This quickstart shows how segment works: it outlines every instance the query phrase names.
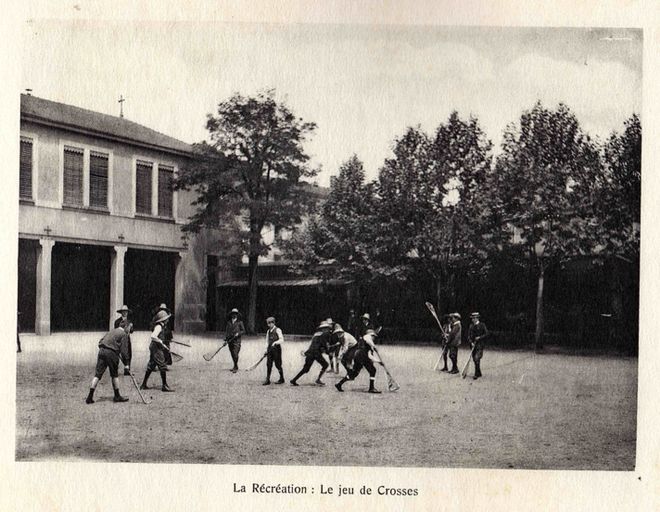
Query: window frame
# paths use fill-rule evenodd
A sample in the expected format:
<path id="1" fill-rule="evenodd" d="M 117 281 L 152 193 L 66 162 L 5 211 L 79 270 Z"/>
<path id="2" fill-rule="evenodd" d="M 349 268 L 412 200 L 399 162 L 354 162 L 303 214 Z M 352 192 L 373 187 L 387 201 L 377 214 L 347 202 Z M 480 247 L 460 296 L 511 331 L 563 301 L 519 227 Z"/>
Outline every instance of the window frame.
<path id="1" fill-rule="evenodd" d="M 178 171 L 178 166 L 172 161 L 150 157 L 139 154 L 134 154 L 132 161 L 132 217 L 137 218 L 159 220 L 178 223 L 177 193 L 176 189 L 172 191 L 172 212 L 171 216 L 165 216 L 159 215 L 159 180 L 161 167 L 167 168 L 167 170 L 172 172 L 172 180 L 176 178 Z M 150 163 L 152 167 L 151 206 L 151 210 L 148 214 L 137 211 L 137 166 L 139 162 Z"/>
<path id="2" fill-rule="evenodd" d="M 38 164 L 37 166 L 38 158 L 38 135 L 33 132 L 20 130 L 19 145 L 19 201 L 35 204 L 38 204 Z M 29 140 L 32 144 L 31 167 L 31 198 L 21 198 L 20 193 L 20 140 Z"/>
<path id="3" fill-rule="evenodd" d="M 113 214 L 114 152 L 109 148 L 67 139 L 60 139 L 59 148 L 59 207 L 70 209 L 82 209 Z M 64 152 L 66 147 L 71 147 L 75 149 L 81 149 L 83 153 L 83 204 L 80 206 L 64 204 Z M 98 153 L 102 153 L 108 155 L 107 205 L 104 207 L 90 205 L 90 155 L 92 151 Z"/>

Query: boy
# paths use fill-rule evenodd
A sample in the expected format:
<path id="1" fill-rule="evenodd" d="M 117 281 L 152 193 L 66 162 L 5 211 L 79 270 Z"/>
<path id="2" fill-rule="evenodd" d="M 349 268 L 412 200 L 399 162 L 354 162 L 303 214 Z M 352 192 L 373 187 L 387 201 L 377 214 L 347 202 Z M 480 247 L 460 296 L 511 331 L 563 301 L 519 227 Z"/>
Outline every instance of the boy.
<path id="1" fill-rule="evenodd" d="M 131 310 L 125 305 L 124 305 L 117 311 L 121 316 L 115 320 L 114 324 L 114 328 L 124 327 L 128 324 L 132 325 L 128 333 L 126 358 L 122 357 L 121 359 L 124 366 L 124 375 L 130 375 L 130 366 L 132 358 L 132 344 L 131 340 L 130 335 L 133 331 L 132 323 L 128 320 L 128 315 L 131 314 Z"/>
<path id="2" fill-rule="evenodd" d="M 375 388 L 376 369 L 371 358 L 369 356 L 370 352 L 375 349 L 375 340 L 377 333 L 372 329 L 368 329 L 364 336 L 359 340 L 354 354 L 353 367 L 335 386 L 338 391 L 343 392 L 342 386 L 346 381 L 355 379 L 363 367 L 367 369 L 370 378 L 368 393 L 380 394 L 380 391 Z"/>
<path id="3" fill-rule="evenodd" d="M 473 379 L 475 380 L 482 376 L 480 368 L 480 361 L 483 355 L 484 344 L 485 340 L 489 334 L 489 332 L 485 324 L 480 321 L 480 315 L 477 311 L 471 314 L 471 320 L 472 322 L 468 330 L 468 341 L 473 349 L 472 356 L 475 366 L 475 372 Z"/>
<path id="4" fill-rule="evenodd" d="M 314 361 L 318 362 L 322 368 L 315 383 L 320 386 L 325 386 L 321 379 L 327 368 L 328 364 L 322 354 L 327 353 L 331 335 L 332 324 L 326 321 L 322 321 L 317 330 L 313 336 L 309 347 L 304 354 L 306 358 L 304 365 L 300 372 L 290 381 L 291 385 L 298 386 L 297 381 L 300 377 L 309 371 Z"/>
<path id="5" fill-rule="evenodd" d="M 230 319 L 226 325 L 225 334 L 225 341 L 227 342 L 234 365 L 231 371 L 235 374 L 238 370 L 238 366 L 239 354 L 241 346 L 241 337 L 246 331 L 243 323 L 240 319 L 240 314 L 237 308 L 233 308 L 230 313 Z"/>
<path id="6" fill-rule="evenodd" d="M 122 327 L 118 327 L 108 332 L 99 342 L 99 349 L 95 373 L 86 401 L 87 405 L 94 403 L 93 396 L 97 385 L 107 368 L 109 370 L 114 393 L 113 402 L 119 403 L 128 401 L 128 398 L 121 397 L 118 386 L 118 371 L 119 357 L 126 358 L 128 343 L 128 333 L 132 328 L 132 324 L 128 323 Z"/>
<path id="7" fill-rule="evenodd" d="M 268 317 L 266 321 L 268 328 L 266 335 L 267 341 L 267 374 L 266 379 L 263 385 L 270 385 L 270 377 L 273 365 L 274 363 L 279 373 L 280 377 L 276 384 L 282 384 L 285 382 L 283 374 L 282 363 L 282 349 L 283 335 L 281 329 L 276 326 L 275 317 Z"/>

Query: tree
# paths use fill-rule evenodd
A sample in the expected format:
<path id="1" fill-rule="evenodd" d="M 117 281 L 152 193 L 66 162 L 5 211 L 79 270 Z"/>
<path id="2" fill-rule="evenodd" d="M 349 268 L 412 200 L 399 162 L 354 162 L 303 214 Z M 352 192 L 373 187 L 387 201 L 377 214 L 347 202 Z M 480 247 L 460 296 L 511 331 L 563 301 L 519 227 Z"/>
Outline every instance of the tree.
<path id="1" fill-rule="evenodd" d="M 641 148 L 642 138 L 640 118 L 634 113 L 624 124 L 623 133 L 612 133 L 603 149 L 603 172 L 598 181 L 598 211 L 602 238 L 601 242 L 608 254 L 631 260 L 637 260 L 639 256 L 640 233 L 639 229 L 641 208 Z"/>
<path id="2" fill-rule="evenodd" d="M 287 247 L 288 257 L 297 262 L 300 268 L 317 273 L 324 279 L 334 278 L 350 281 L 359 289 L 372 280 L 377 270 L 372 255 L 372 249 L 374 230 L 374 184 L 365 182 L 365 173 L 362 162 L 355 154 L 340 166 L 338 175 L 330 178 L 330 193 L 304 228 L 298 232 Z"/>
<path id="3" fill-rule="evenodd" d="M 455 306 L 455 279 L 457 274 L 483 265 L 486 254 L 484 247 L 487 242 L 484 233 L 486 218 L 481 207 L 482 191 L 490 165 L 491 143 L 485 137 L 476 117 L 465 121 L 454 111 L 445 123 L 440 124 L 432 140 L 418 128 L 411 128 L 394 144 L 394 158 L 387 159 L 380 173 L 378 185 L 380 222 L 382 233 L 378 246 L 382 262 L 396 268 L 405 260 L 413 272 L 434 280 L 436 293 L 436 305 L 439 311 Z"/>
<path id="4" fill-rule="evenodd" d="M 638 269 L 640 250 L 641 147 L 642 137 L 640 118 L 634 113 L 624 124 L 623 133 L 612 133 L 604 146 L 602 153 L 603 170 L 597 182 L 597 196 L 596 207 L 597 211 L 600 243 L 602 247 L 601 253 L 608 263 L 611 298 L 611 305 L 613 316 L 610 320 L 611 335 L 622 344 L 624 338 L 623 334 L 627 328 L 631 337 L 636 337 L 635 321 L 624 320 L 624 286 L 622 278 L 626 268 Z"/>
<path id="5" fill-rule="evenodd" d="M 497 242 L 518 251 L 524 261 L 533 265 L 538 276 L 535 343 L 537 351 L 542 350 L 543 322 L 543 293 L 545 272 L 550 264 L 562 262 L 574 256 L 591 254 L 598 243 L 598 237 L 594 228 L 594 184 L 598 176 L 600 164 L 597 148 L 582 130 L 577 119 L 567 106 L 560 104 L 555 110 L 547 109 L 538 101 L 531 110 L 523 112 L 518 126 L 510 124 L 505 131 L 502 150 L 488 184 L 489 196 L 489 211 L 498 219 L 497 223 L 501 229 L 495 233 Z"/>
<path id="6" fill-rule="evenodd" d="M 316 125 L 296 117 L 286 104 L 276 101 L 274 90 L 267 90 L 251 98 L 237 94 L 219 103 L 215 113 L 208 114 L 206 127 L 209 133 L 209 141 L 195 146 L 198 156 L 194 165 L 180 172 L 175 187 L 185 189 L 194 188 L 198 194 L 195 213 L 183 228 L 184 232 L 196 233 L 205 228 L 226 227 L 234 234 L 248 260 L 249 268 L 248 286 L 249 294 L 247 321 L 247 330 L 254 333 L 258 281 L 257 277 L 258 259 L 270 250 L 261 236 L 266 226 L 289 228 L 298 223 L 309 204 L 307 190 L 300 178 L 311 177 L 317 173 L 307 165 L 309 158 L 302 147 L 306 139 L 315 129 Z"/>

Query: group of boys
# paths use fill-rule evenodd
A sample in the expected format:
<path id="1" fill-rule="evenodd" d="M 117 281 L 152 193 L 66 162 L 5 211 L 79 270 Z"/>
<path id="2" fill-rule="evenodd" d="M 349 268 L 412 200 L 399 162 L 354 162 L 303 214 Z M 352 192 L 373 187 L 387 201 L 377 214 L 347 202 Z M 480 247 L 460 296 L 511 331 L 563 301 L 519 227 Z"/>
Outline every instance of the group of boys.
<path id="1" fill-rule="evenodd" d="M 440 371 L 447 372 L 451 374 L 455 374 L 459 373 L 457 360 L 458 352 L 458 348 L 462 342 L 462 334 L 461 315 L 458 313 L 451 313 L 445 317 L 445 323 L 443 327 L 443 350 L 442 355 L 444 366 Z M 474 380 L 482 377 L 480 363 L 483 356 L 484 345 L 489 333 L 486 326 L 480 319 L 480 315 L 477 311 L 470 315 L 471 323 L 468 329 L 468 334 L 467 338 L 472 350 L 472 357 L 475 367 Z M 450 370 L 447 365 L 447 356 L 451 360 L 452 366 Z"/>
<path id="2" fill-rule="evenodd" d="M 130 335 L 133 331 L 133 323 L 128 319 L 131 311 L 125 304 L 117 311 L 121 316 L 115 320 L 113 329 L 106 334 L 98 343 L 99 349 L 94 377 L 92 381 L 86 401 L 87 405 L 94 403 L 93 395 L 100 380 L 108 368 L 110 374 L 114 395 L 113 401 L 119 403 L 128 401 L 128 399 L 120 395 L 118 383 L 120 359 L 124 366 L 124 375 L 131 376 L 132 345 Z M 167 366 L 172 364 L 171 354 L 169 348 L 172 338 L 172 331 L 167 320 L 171 317 L 170 311 L 165 304 L 161 304 L 154 315 L 150 327 L 153 331 L 150 346 L 150 357 L 141 389 L 148 389 L 147 382 L 150 374 L 157 368 L 161 371 L 162 391 L 173 391 L 167 384 L 166 376 Z"/>

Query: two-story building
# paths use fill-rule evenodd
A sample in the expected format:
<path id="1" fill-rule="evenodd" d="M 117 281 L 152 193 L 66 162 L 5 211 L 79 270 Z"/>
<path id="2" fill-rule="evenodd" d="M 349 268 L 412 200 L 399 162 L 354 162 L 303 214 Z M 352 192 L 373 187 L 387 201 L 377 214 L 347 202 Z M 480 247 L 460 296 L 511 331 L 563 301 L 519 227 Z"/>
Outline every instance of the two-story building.
<path id="1" fill-rule="evenodd" d="M 164 302 L 173 310 L 176 330 L 195 333 L 206 328 L 208 260 L 217 264 L 217 254 L 209 254 L 211 246 L 216 252 L 221 245 L 220 234 L 206 232 L 187 240 L 182 237 L 181 225 L 192 213 L 192 192 L 173 191 L 171 184 L 177 170 L 189 162 L 192 154 L 190 145 L 129 120 L 27 95 L 21 95 L 20 178 L 18 296 L 22 330 L 44 335 L 52 331 L 103 330 L 117 317 L 115 310 L 125 303 L 131 307 L 136 328 L 146 328 L 155 307 Z"/>

